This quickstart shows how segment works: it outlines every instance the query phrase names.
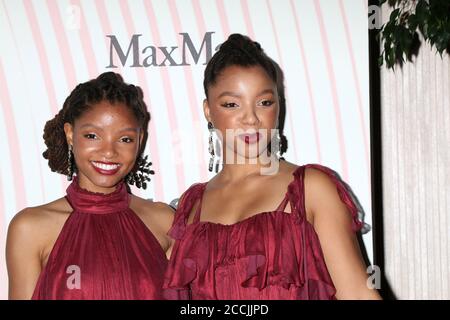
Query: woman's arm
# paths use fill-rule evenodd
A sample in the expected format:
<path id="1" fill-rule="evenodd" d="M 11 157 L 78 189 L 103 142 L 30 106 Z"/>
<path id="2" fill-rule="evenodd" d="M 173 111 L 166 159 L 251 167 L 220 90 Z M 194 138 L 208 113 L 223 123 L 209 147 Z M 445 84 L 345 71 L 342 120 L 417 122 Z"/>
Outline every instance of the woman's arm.
<path id="1" fill-rule="evenodd" d="M 352 229 L 352 218 L 346 206 L 340 199 L 335 183 L 324 173 L 316 169 L 307 169 L 305 173 L 305 203 L 306 209 L 312 219 L 313 225 L 315 230 L 318 235 L 323 252 L 326 264 L 337 291 L 336 296 L 337 299 L 381 299 L 377 290 L 369 288 L 367 284 L 368 275 L 360 251 L 356 236 Z"/>
<path id="2" fill-rule="evenodd" d="M 36 231 L 36 217 L 33 216 L 33 209 L 24 209 L 15 216 L 10 222 L 8 230 L 6 248 L 6 258 L 9 281 L 9 299 L 31 299 L 41 270 L 40 252 L 39 243 L 39 235 Z"/>

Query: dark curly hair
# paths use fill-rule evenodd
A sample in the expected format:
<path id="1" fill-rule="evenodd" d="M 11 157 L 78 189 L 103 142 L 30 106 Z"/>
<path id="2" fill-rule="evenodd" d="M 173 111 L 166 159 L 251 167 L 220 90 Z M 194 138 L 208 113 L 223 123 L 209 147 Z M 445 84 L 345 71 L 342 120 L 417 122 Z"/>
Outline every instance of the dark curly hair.
<path id="1" fill-rule="evenodd" d="M 210 60 L 207 65 L 204 72 L 204 79 L 203 84 L 205 95 L 208 99 L 208 88 L 216 82 L 217 78 L 227 67 L 235 65 L 245 67 L 259 66 L 263 68 L 271 79 L 278 85 L 278 74 L 276 66 L 273 60 L 265 54 L 259 43 L 251 40 L 249 37 L 239 34 L 231 34 L 225 42 L 221 44 L 219 49 Z"/>
<path id="2" fill-rule="evenodd" d="M 106 72 L 101 74 L 95 79 L 79 84 L 75 88 L 66 99 L 62 108 L 57 115 L 46 123 L 43 136 L 47 149 L 43 153 L 43 157 L 48 160 L 48 164 L 51 170 L 65 175 L 68 169 L 68 146 L 64 130 L 64 124 L 67 123 L 74 125 L 75 120 L 94 105 L 107 100 L 110 104 L 122 103 L 132 110 L 142 129 L 144 134 L 142 143 L 139 150 L 137 159 L 141 158 L 144 151 L 148 136 L 147 130 L 150 119 L 150 114 L 143 99 L 143 92 L 140 87 L 130 84 L 125 83 L 121 75 L 113 72 Z M 133 171 L 137 170 L 138 162 L 137 160 Z"/>

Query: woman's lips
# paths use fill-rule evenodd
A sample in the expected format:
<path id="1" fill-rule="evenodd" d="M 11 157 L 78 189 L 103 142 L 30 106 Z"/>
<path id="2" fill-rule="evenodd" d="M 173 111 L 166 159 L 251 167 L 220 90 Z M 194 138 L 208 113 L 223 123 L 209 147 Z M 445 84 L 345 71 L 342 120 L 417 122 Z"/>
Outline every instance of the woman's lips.
<path id="1" fill-rule="evenodd" d="M 112 175 L 116 174 L 119 170 L 121 166 L 120 164 L 116 163 L 111 163 L 92 161 L 91 163 L 94 169 L 95 170 L 99 173 L 105 175 Z"/>
<path id="2" fill-rule="evenodd" d="M 245 134 L 239 135 L 239 138 L 245 142 L 247 144 L 251 144 L 256 143 L 259 141 L 260 137 L 260 133 L 256 132 L 258 133 L 249 134 Z"/>

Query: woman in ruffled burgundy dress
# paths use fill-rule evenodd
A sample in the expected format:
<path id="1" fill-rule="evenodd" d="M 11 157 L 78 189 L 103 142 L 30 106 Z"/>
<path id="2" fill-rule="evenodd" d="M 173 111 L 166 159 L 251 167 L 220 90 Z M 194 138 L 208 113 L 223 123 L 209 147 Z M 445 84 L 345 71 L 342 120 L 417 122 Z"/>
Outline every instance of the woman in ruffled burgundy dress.
<path id="1" fill-rule="evenodd" d="M 178 298 L 177 291 L 162 291 L 163 277 L 168 262 L 165 254 L 172 241 L 166 234 L 173 220 L 173 211 L 165 204 L 148 201 L 129 193 L 128 183 L 144 188 L 151 172 L 143 156 L 148 134 L 147 129 L 150 118 L 139 87 L 124 83 L 120 75 L 110 72 L 101 75 L 96 79 L 78 85 L 66 100 L 60 112 L 45 125 L 44 136 L 47 149 L 43 154 L 52 170 L 68 176 L 72 182 L 67 189 L 66 196 L 50 203 L 36 207 L 24 209 L 14 217 L 9 226 L 7 245 L 7 261 L 9 277 L 9 299 L 153 299 Z"/>
<path id="2" fill-rule="evenodd" d="M 275 65 L 257 43 L 241 35 L 233 34 L 223 43 L 206 67 L 204 82 L 205 95 L 204 110 L 210 132 L 210 170 L 218 165 L 217 160 L 223 159 L 223 169 L 207 183 L 194 184 L 181 197 L 173 225 L 169 233 L 175 240 L 164 284 L 166 288 L 189 290 L 191 299 L 380 299 L 378 292 L 367 286 L 367 275 L 355 234 L 362 226 L 357 209 L 348 191 L 331 169 L 315 164 L 297 166 L 279 158 L 279 152 L 279 123 L 281 82 Z M 215 142 L 213 131 L 219 136 Z"/>

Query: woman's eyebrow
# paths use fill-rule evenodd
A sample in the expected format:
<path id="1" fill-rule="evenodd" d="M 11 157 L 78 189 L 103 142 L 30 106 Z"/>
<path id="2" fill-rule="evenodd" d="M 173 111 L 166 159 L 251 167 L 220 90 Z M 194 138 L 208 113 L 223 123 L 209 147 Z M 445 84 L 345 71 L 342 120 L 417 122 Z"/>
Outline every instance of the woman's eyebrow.
<path id="1" fill-rule="evenodd" d="M 270 88 L 266 88 L 268 89 L 265 89 L 258 94 L 258 96 L 260 96 L 268 93 L 273 94 L 274 94 L 274 90 Z"/>
<path id="2" fill-rule="evenodd" d="M 237 93 L 229 91 L 225 91 L 221 93 L 218 97 L 219 98 L 226 96 L 230 96 L 238 98 L 242 96 L 241 95 Z"/>
<path id="3" fill-rule="evenodd" d="M 229 91 L 224 91 L 217 97 L 220 98 L 226 96 L 230 96 L 238 98 L 242 97 L 241 96 L 241 95 L 235 92 Z M 271 93 L 269 94 L 274 94 L 274 90 L 270 88 L 268 88 L 263 90 L 256 96 L 260 96 L 264 94 Z"/>
<path id="4" fill-rule="evenodd" d="M 104 130 L 100 127 L 93 124 L 88 123 L 83 125 L 79 128 L 82 129 L 87 128 L 91 128 L 91 127 L 96 129 L 99 130 L 103 131 Z"/>
<path id="5" fill-rule="evenodd" d="M 93 124 L 88 123 L 81 126 L 80 129 L 88 128 L 92 128 L 96 129 L 100 131 L 104 131 L 103 128 L 100 127 Z M 140 127 L 128 127 L 120 130 L 119 132 L 130 131 L 139 132 Z"/>
<path id="6" fill-rule="evenodd" d="M 120 132 L 126 131 L 130 131 L 139 132 L 139 129 L 141 128 L 137 127 L 128 127 L 130 128 L 125 128 L 120 130 Z"/>

